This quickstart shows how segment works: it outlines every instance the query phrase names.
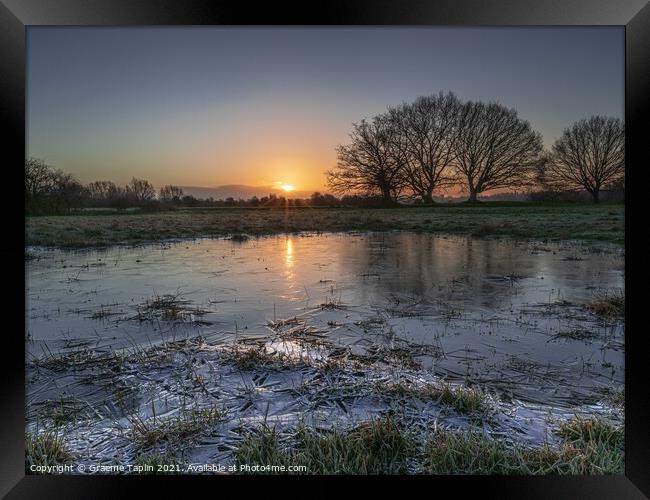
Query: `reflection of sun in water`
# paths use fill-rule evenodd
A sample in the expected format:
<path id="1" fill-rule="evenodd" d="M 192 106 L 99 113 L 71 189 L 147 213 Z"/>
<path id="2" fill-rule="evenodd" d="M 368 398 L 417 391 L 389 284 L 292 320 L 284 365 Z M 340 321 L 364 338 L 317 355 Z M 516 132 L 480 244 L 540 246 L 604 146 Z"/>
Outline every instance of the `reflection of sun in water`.
<path id="1" fill-rule="evenodd" d="M 293 242 L 292 240 L 289 236 L 285 241 L 285 263 L 288 270 L 290 270 L 293 266 Z"/>
<path id="2" fill-rule="evenodd" d="M 290 300 L 295 300 L 295 285 L 296 287 L 294 272 L 294 247 L 292 237 L 286 237 L 284 247 L 285 272 L 286 286 L 290 291 L 283 297 Z"/>

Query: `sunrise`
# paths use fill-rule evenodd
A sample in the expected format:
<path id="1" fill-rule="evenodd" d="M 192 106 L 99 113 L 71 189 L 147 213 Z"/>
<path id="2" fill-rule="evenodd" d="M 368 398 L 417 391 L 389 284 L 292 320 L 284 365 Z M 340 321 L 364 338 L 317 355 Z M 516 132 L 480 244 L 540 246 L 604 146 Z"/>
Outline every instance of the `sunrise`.
<path id="1" fill-rule="evenodd" d="M 622 475 L 625 469 L 625 32 L 622 27 L 252 27 L 226 26 L 92 27 L 38 26 L 27 28 L 25 199 L 26 369 L 25 469 L 27 474 L 227 474 Z"/>
<path id="2" fill-rule="evenodd" d="M 610 28 L 506 29 L 394 28 L 243 29 L 189 28 L 82 28 L 78 29 L 40 28 L 28 31 L 28 154 L 76 176 L 83 184 L 102 179 L 125 185 L 133 176 L 148 179 L 156 189 L 169 184 L 185 187 L 251 186 L 251 190 L 285 184 L 305 193 L 328 190 L 326 172 L 337 164 L 336 147 L 349 139 L 353 124 L 421 96 L 451 91 L 464 100 L 496 101 L 516 110 L 551 145 L 571 123 L 594 114 L 623 117 L 622 31 Z"/>

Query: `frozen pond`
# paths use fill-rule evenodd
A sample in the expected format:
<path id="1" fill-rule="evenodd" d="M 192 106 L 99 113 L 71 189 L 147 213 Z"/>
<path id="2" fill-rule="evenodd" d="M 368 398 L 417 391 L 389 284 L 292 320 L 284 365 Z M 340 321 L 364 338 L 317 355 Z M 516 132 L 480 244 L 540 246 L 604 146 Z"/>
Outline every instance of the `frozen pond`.
<path id="1" fill-rule="evenodd" d="M 387 333 L 418 344 L 433 345 L 447 354 L 434 368 L 455 377 L 495 378 L 512 357 L 542 367 L 553 366 L 558 375 L 574 379 L 572 385 L 576 391 L 594 384 L 623 380 L 622 325 L 599 323 L 580 307 L 600 291 L 624 288 L 623 258 L 619 250 L 567 245 L 535 245 L 505 241 L 397 233 L 378 235 L 295 235 L 236 242 L 228 240 L 203 240 L 127 249 L 75 252 L 29 250 L 38 257 L 27 264 L 29 349 L 38 355 L 44 341 L 50 351 L 67 345 L 67 340 L 88 339 L 117 346 L 154 343 L 164 338 L 211 333 L 226 343 L 242 336 L 267 335 L 267 322 L 310 313 L 312 324 L 327 327 L 337 342 L 351 345 L 369 338 L 368 334 Z M 135 321 L 139 306 L 156 296 L 175 295 L 205 312 L 193 322 Z M 593 338 L 575 341 L 560 334 L 583 329 L 593 332 Z"/>
<path id="2" fill-rule="evenodd" d="M 542 406 L 569 413 L 580 406 L 597 404 L 608 390 L 621 390 L 624 378 L 624 321 L 601 319 L 585 307 L 600 294 L 622 292 L 624 285 L 624 256 L 622 247 L 565 243 L 555 244 L 406 233 L 361 233 L 357 234 L 306 234 L 235 240 L 206 239 L 100 250 L 70 251 L 30 248 L 27 264 L 27 349 L 31 359 L 41 359 L 71 352 L 110 352 L 125 349 L 154 349 L 168 341 L 203 338 L 199 363 L 212 369 L 202 375 L 216 391 L 229 391 L 256 378 L 256 374 L 222 371 L 213 358 L 221 347 L 253 345 L 299 359 L 334 359 L 344 352 L 348 359 L 373 360 L 382 352 L 386 366 L 381 376 L 401 368 L 412 377 L 436 378 L 483 388 L 500 401 Z M 51 370 L 59 374 L 53 379 L 37 369 L 29 381 L 28 392 L 32 403 L 56 400 L 65 384 L 77 398 L 106 402 L 106 392 L 81 388 L 67 370 Z M 279 417 L 308 413 L 311 407 L 296 406 L 296 396 L 270 391 L 248 406 L 232 404 L 239 418 L 271 413 Z M 161 385 L 152 390 L 143 382 L 140 391 L 132 389 L 130 411 L 147 408 L 153 400 L 175 407 Z M 275 376 L 277 384 L 294 387 L 313 374 L 291 369 Z M 342 416 L 372 411 L 373 402 L 361 398 L 343 404 Z M 153 374 L 138 370 L 135 376 L 161 383 L 170 375 L 162 369 Z M 100 418 L 119 418 L 125 415 L 110 404 Z M 287 331 L 300 327 L 301 343 L 287 341 Z M 367 373 L 382 372 L 380 364 L 372 364 Z M 305 348 L 305 335 L 315 340 Z M 89 425 L 88 434 L 99 429 Z"/>

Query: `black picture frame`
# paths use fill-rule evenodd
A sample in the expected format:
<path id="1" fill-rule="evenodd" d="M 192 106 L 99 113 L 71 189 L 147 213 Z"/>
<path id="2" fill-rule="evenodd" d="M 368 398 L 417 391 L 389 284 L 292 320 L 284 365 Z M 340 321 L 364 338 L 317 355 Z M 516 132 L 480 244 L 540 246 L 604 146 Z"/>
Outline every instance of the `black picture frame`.
<path id="1" fill-rule="evenodd" d="M 410 1 L 366 0 L 339 2 L 306 2 L 303 8 L 269 3 L 253 8 L 243 3 L 202 0 L 0 0 L 0 112 L 5 125 L 2 166 L 9 186 L 19 186 L 23 176 L 22 165 L 25 155 L 25 35 L 27 27 L 41 25 L 92 26 L 143 25 L 453 25 L 457 26 L 598 25 L 625 26 L 625 105 L 626 139 L 628 186 L 632 193 L 639 189 L 637 163 L 642 169 L 648 158 L 643 156 L 650 89 L 650 5 L 644 0 L 521 0 L 517 1 L 477 0 Z M 4 306 L 16 317 L 13 325 L 4 329 L 4 353 L 2 367 L 2 404 L 0 493 L 8 498 L 113 498 L 122 490 L 146 481 L 149 495 L 158 490 L 168 497 L 181 483 L 215 481 L 241 481 L 241 477 L 206 477 L 26 476 L 24 465 L 25 394 L 24 359 L 24 294 L 9 292 Z M 400 480 L 430 480 L 436 483 L 452 483 L 456 495 L 467 488 L 481 488 L 481 496 L 541 498 L 643 498 L 650 495 L 650 472 L 649 392 L 645 383 L 643 337 L 647 333 L 627 327 L 625 356 L 626 467 L 624 476 L 522 477 L 437 476 L 404 478 Z M 0 251 L 10 265 L 24 258 L 24 231 L 17 207 L 25 206 L 16 188 L 16 200 L 7 201 L 4 214 L 11 231 Z M 628 229 L 633 209 L 626 200 L 626 257 L 635 252 Z M 5 290 L 19 290 L 25 283 L 18 270 L 5 285 Z M 636 314 L 628 314 L 639 299 L 632 294 L 625 303 L 628 326 Z M 256 477 L 245 481 L 278 481 L 277 477 Z M 635 277 L 626 275 L 626 288 L 631 285 Z"/>

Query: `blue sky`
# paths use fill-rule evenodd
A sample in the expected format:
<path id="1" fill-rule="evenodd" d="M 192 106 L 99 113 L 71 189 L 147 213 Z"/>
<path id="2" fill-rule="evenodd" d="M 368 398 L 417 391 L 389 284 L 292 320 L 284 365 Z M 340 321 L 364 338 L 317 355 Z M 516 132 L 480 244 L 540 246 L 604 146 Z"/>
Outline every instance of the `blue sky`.
<path id="1" fill-rule="evenodd" d="M 42 158 L 86 182 L 103 178 L 125 183 L 133 176 L 149 178 L 156 186 L 169 183 L 204 186 L 231 184 L 267 185 L 276 182 L 288 182 L 300 189 L 321 189 L 325 170 L 335 165 L 335 145 L 345 141 L 352 122 L 384 111 L 387 107 L 424 95 L 451 90 L 463 99 L 497 101 L 514 108 L 551 144 L 571 122 L 596 114 L 624 117 L 624 32 L 622 27 L 476 28 L 275 28 L 198 27 L 98 28 L 36 27 L 28 29 L 27 154 Z"/>

